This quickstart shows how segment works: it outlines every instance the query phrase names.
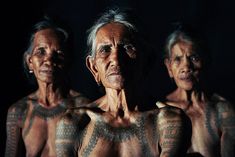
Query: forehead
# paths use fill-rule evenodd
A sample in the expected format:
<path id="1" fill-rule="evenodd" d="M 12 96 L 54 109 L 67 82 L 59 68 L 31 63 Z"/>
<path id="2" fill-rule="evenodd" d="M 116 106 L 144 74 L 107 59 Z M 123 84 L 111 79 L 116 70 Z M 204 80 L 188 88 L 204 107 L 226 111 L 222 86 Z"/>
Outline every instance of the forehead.
<path id="1" fill-rule="evenodd" d="M 100 28 L 97 32 L 96 37 L 96 41 L 99 42 L 103 42 L 107 41 L 108 42 L 110 40 L 129 40 L 131 36 L 130 37 L 130 32 L 128 30 L 123 24 L 117 23 L 111 23 L 107 24 Z"/>
<path id="2" fill-rule="evenodd" d="M 50 43 L 54 42 L 52 43 L 56 44 L 54 43 L 59 44 L 59 38 L 55 31 L 53 29 L 47 28 L 49 29 L 44 29 L 39 31 L 36 33 L 35 34 L 34 40 L 34 44 L 43 43 Z"/>
<path id="3" fill-rule="evenodd" d="M 171 55 L 176 55 L 185 54 L 183 53 L 189 54 L 193 53 L 193 43 L 188 41 L 179 41 L 177 42 L 172 46 L 171 51 Z"/>

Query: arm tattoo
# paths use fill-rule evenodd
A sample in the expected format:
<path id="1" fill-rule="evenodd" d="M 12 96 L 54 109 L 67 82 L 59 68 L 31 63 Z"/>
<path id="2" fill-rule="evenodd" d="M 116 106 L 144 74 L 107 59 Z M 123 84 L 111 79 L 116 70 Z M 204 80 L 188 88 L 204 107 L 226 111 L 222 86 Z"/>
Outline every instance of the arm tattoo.
<path id="1" fill-rule="evenodd" d="M 20 116 L 20 113 L 14 109 L 8 111 L 6 127 L 7 135 L 6 148 L 5 153 L 5 157 L 13 157 L 17 156 L 18 147 L 18 143 L 20 138 L 20 127 L 18 125 L 18 120 Z"/>
<path id="2" fill-rule="evenodd" d="M 187 149 L 183 148 L 183 144 L 181 142 L 183 138 L 184 123 L 183 122 L 182 116 L 181 116 L 179 111 L 177 109 L 177 112 L 169 110 L 167 109 L 169 108 L 160 109 L 162 110 L 159 114 L 158 121 L 159 139 L 159 143 L 161 151 L 161 155 L 160 156 L 174 157 L 177 156 L 184 156 L 181 154 L 185 154 Z"/>
<path id="3" fill-rule="evenodd" d="M 228 102 L 221 102 L 223 103 L 218 103 L 218 112 L 222 134 L 221 139 L 221 153 L 222 157 L 226 157 L 235 156 L 235 111 L 232 105 Z"/>
<path id="4" fill-rule="evenodd" d="M 77 153 L 76 146 L 76 140 L 78 133 L 78 128 L 76 124 L 70 121 L 63 119 L 58 123 L 56 130 L 56 142 L 55 140 L 56 146 L 56 152 L 58 157 L 71 157 L 76 156 L 76 151 Z"/>

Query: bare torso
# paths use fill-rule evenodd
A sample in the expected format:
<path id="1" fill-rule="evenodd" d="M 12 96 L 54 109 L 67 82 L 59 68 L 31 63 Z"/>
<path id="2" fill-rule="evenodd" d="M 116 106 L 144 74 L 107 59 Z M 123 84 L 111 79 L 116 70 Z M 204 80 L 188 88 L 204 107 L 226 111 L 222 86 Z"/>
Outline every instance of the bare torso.
<path id="1" fill-rule="evenodd" d="M 186 105 L 182 102 L 171 101 L 169 100 L 165 103 L 168 105 L 178 107 L 184 110 L 190 121 L 191 133 L 191 142 L 188 149 L 188 156 L 209 157 L 220 157 L 221 155 L 220 150 L 221 152 L 221 134 L 222 134 L 220 125 L 221 117 L 221 108 L 222 110 L 224 104 L 224 100 L 220 97 L 215 95 L 211 97 L 209 101 L 205 102 L 201 102 L 196 104 Z"/>
<path id="2" fill-rule="evenodd" d="M 86 114 L 90 117 L 90 121 L 85 130 L 86 134 L 85 132 L 83 139 L 79 144 L 78 151 L 78 156 L 97 156 L 97 155 L 105 157 L 113 156 L 122 157 L 139 157 L 144 156 L 148 157 L 155 156 L 159 156 L 158 143 L 158 136 L 156 122 L 157 124 L 157 111 L 142 114 L 134 113 L 132 114 L 129 119 L 125 119 L 120 121 L 115 119 L 110 118 L 110 116 L 101 113 L 89 112 Z"/>
<path id="3" fill-rule="evenodd" d="M 105 112 L 97 108 L 98 109 L 79 109 L 67 114 L 59 123 L 57 130 L 57 135 L 56 144 L 58 157 L 65 156 L 73 157 L 71 156 L 93 157 L 97 156 L 108 157 L 112 156 L 117 157 L 146 157 L 173 156 L 169 154 L 179 153 L 176 147 L 180 147 L 179 138 L 181 138 L 182 125 L 182 121 L 179 110 L 172 109 L 159 111 L 158 109 L 144 112 L 134 111 L 129 114 L 128 118 L 123 117 L 115 117 L 109 112 Z"/>
<path id="4" fill-rule="evenodd" d="M 68 107 L 73 107 L 75 106 L 77 102 L 83 103 L 87 103 L 88 100 L 86 98 L 80 97 L 80 93 L 72 92 L 68 99 L 61 101 L 61 103 L 51 108 L 47 108 L 42 106 L 38 103 L 37 98 L 34 93 L 23 99 L 19 101 L 10 108 L 8 114 L 7 127 L 12 131 L 7 133 L 9 138 L 8 139 L 7 146 L 12 148 L 6 148 L 6 156 L 14 156 L 13 154 L 20 156 L 17 152 L 19 148 L 18 147 L 18 139 L 22 138 L 25 148 L 27 157 L 35 157 L 39 156 L 44 157 L 56 157 L 55 144 L 55 140 L 56 124 L 59 119 L 65 112 Z"/>

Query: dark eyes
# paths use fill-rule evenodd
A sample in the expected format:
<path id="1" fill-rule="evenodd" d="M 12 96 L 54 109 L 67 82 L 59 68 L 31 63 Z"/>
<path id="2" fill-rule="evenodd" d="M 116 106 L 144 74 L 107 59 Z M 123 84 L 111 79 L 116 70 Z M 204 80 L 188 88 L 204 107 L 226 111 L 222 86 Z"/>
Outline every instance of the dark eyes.
<path id="1" fill-rule="evenodd" d="M 200 59 L 201 58 L 197 55 L 191 55 L 190 58 L 191 61 L 194 62 L 198 62 Z"/>
<path id="2" fill-rule="evenodd" d="M 192 62 L 196 62 L 200 61 L 200 59 L 199 55 L 195 54 L 195 55 L 188 56 L 187 59 Z M 173 59 L 174 62 L 178 63 L 182 61 L 183 59 L 183 57 L 181 56 L 175 56 Z"/>
<path id="3" fill-rule="evenodd" d="M 42 56 L 46 54 L 46 49 L 43 47 L 39 47 L 41 48 L 36 49 L 34 52 L 35 55 L 39 55 Z M 64 56 L 64 51 L 62 50 L 56 50 L 54 51 L 55 53 L 56 54 L 60 56 Z"/>
<path id="4" fill-rule="evenodd" d="M 127 44 L 123 46 L 124 48 L 127 52 L 136 51 L 136 48 L 131 44 Z"/>
<path id="5" fill-rule="evenodd" d="M 99 51 L 102 53 L 106 53 L 111 51 L 111 46 L 109 45 L 105 45 L 101 47 Z"/>
<path id="6" fill-rule="evenodd" d="M 136 48 L 131 44 L 120 44 L 118 47 L 119 51 L 124 51 L 128 53 L 132 53 L 136 51 Z M 108 53 L 112 51 L 112 45 L 103 45 L 103 47 L 102 45 L 98 51 L 102 54 Z"/>

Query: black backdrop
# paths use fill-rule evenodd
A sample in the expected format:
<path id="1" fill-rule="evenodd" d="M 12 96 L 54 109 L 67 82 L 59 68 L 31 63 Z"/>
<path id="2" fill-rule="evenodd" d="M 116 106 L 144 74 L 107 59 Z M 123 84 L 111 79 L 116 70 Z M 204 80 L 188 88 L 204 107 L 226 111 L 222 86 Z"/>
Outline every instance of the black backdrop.
<path id="1" fill-rule="evenodd" d="M 5 146 L 5 125 L 7 110 L 10 105 L 22 97 L 27 95 L 34 89 L 27 83 L 22 72 L 21 62 L 23 53 L 27 45 L 29 31 L 32 25 L 45 14 L 59 17 L 65 21 L 71 26 L 75 39 L 75 53 L 72 80 L 73 88 L 87 95 L 90 99 L 94 99 L 99 96 L 97 87 L 91 75 L 85 67 L 85 39 L 86 31 L 100 12 L 101 12 L 108 6 L 116 5 L 117 6 L 131 7 L 137 10 L 137 16 L 142 20 L 143 24 L 146 28 L 146 33 L 150 42 L 156 48 L 156 52 L 160 54 L 160 48 L 164 39 L 164 34 L 170 23 L 180 20 L 193 24 L 193 26 L 203 28 L 212 58 L 211 59 L 210 75 L 209 84 L 211 88 L 231 101 L 235 103 L 235 97 L 233 96 L 235 89 L 234 81 L 235 79 L 235 43 L 235 4 L 230 1 L 225 0 L 221 1 L 209 0 L 135 0 L 86 0 L 82 1 L 74 0 L 53 0 L 49 1 L 43 0 L 35 0 L 29 2 L 22 0 L 20 1 L 8 1 L 1 5 L 1 11 L 0 16 L 1 24 L 1 67 L 1 101 L 0 120 L 1 124 L 0 143 L 0 155 L 2 156 Z M 159 67 L 159 64 L 155 64 L 151 69 L 150 77 L 146 88 L 149 94 L 152 98 L 157 100 L 157 95 L 165 92 L 170 83 L 165 71 L 165 67 Z M 156 59 L 156 62 L 160 61 Z"/>

